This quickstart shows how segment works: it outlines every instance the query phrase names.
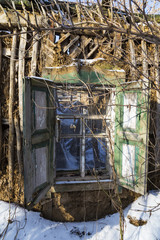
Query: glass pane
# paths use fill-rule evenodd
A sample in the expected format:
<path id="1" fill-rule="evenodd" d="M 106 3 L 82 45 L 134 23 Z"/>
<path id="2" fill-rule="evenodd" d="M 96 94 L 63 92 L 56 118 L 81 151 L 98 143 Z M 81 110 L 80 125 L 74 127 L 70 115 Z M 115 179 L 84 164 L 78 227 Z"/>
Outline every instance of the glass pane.
<path id="1" fill-rule="evenodd" d="M 57 110 L 57 114 L 61 114 L 70 115 L 76 114 L 78 115 L 84 113 L 82 114 L 87 114 L 87 106 L 89 105 L 88 94 L 87 92 L 76 91 L 72 90 L 66 90 L 62 89 L 57 91 L 58 106 Z"/>
<path id="2" fill-rule="evenodd" d="M 43 129 L 47 127 L 47 110 L 46 106 L 47 108 L 46 92 L 40 91 L 34 91 L 34 107 L 35 105 L 34 110 L 36 112 L 32 113 L 34 114 L 35 128 L 36 130 Z"/>
<path id="3" fill-rule="evenodd" d="M 107 147 L 106 143 L 105 138 L 99 139 L 101 138 L 86 138 L 86 143 L 85 148 L 86 146 L 85 153 L 86 160 L 85 163 L 85 168 L 91 170 L 94 168 L 95 169 L 104 169 L 106 166 L 107 148 Z"/>
<path id="4" fill-rule="evenodd" d="M 91 133 L 97 134 L 102 133 L 106 133 L 106 121 L 102 119 L 87 119 L 85 122 L 86 130 L 86 134 L 93 134 Z"/>
<path id="5" fill-rule="evenodd" d="M 79 134 L 80 132 L 80 119 L 62 119 L 60 120 L 61 124 L 61 134 Z"/>
<path id="6" fill-rule="evenodd" d="M 66 139 L 61 139 L 59 143 L 56 143 L 56 169 L 59 170 L 78 170 L 80 165 L 80 139 L 76 138 L 70 138 Z"/>

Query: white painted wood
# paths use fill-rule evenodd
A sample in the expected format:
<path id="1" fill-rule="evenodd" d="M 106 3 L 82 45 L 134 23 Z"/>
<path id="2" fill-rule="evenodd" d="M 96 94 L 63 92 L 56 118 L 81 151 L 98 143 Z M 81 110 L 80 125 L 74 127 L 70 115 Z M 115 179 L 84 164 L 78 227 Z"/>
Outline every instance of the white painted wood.
<path id="1" fill-rule="evenodd" d="M 128 181 L 129 181 L 133 182 L 134 180 L 134 175 L 135 167 L 134 169 L 135 161 L 135 146 L 133 145 L 123 144 L 123 148 L 122 152 L 123 150 L 122 161 L 122 177 L 123 177 Z"/>
<path id="2" fill-rule="evenodd" d="M 124 98 L 124 105 L 123 122 L 123 127 L 125 128 L 136 129 L 136 111 L 137 107 L 136 109 L 137 103 L 137 94 L 135 93 L 125 93 Z"/>

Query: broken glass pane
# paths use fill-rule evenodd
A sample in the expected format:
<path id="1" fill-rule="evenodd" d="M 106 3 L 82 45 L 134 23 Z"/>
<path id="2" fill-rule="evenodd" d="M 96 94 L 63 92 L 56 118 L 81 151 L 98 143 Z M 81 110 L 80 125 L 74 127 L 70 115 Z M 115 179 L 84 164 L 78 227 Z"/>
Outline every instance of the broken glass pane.
<path id="1" fill-rule="evenodd" d="M 78 170 L 80 165 L 80 139 L 76 138 L 69 138 L 65 139 L 61 139 L 60 142 L 56 143 L 56 169 L 59 170 Z"/>
<path id="2" fill-rule="evenodd" d="M 107 147 L 106 143 L 105 138 L 86 138 L 86 143 L 85 148 L 86 146 L 85 153 L 85 168 L 89 170 L 96 169 L 104 169 L 106 167 Z"/>
<path id="3" fill-rule="evenodd" d="M 85 122 L 86 130 L 86 134 L 93 134 L 91 133 L 97 134 L 102 133 L 106 133 L 106 121 L 102 119 L 87 119 Z"/>
<path id="4" fill-rule="evenodd" d="M 62 119 L 60 120 L 61 122 L 61 134 L 68 134 L 66 135 L 71 134 L 79 134 L 80 132 L 80 119 Z"/>

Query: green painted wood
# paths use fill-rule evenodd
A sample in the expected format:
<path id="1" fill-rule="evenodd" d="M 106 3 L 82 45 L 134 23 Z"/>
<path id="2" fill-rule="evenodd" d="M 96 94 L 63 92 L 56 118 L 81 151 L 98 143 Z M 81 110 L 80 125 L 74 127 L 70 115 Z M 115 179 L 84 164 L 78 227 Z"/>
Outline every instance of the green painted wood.
<path id="1" fill-rule="evenodd" d="M 67 83 L 73 84 L 77 84 L 81 85 L 88 84 L 100 85 L 104 85 L 104 84 L 109 86 L 118 85 L 123 82 L 125 81 L 125 72 L 122 71 L 122 72 L 108 70 L 107 69 L 105 74 L 100 73 L 95 71 L 91 71 L 83 69 L 78 71 L 77 70 L 73 68 L 73 70 L 65 73 L 63 73 L 63 68 L 62 70 L 62 74 L 58 68 L 58 73 L 54 68 L 54 72 L 52 69 L 43 70 L 43 77 L 47 79 L 51 80 L 56 83 L 65 84 L 69 84 Z"/>
<path id="2" fill-rule="evenodd" d="M 54 180 L 53 172 L 53 140 L 54 132 L 55 116 L 55 112 L 54 108 L 55 104 L 53 94 L 53 89 L 50 85 L 50 82 L 31 78 L 24 78 L 23 95 L 23 106 L 24 110 L 23 123 L 24 128 L 23 132 L 24 136 L 24 190 L 25 204 L 27 208 L 31 208 L 43 197 L 50 187 Z"/>
<path id="3" fill-rule="evenodd" d="M 115 167 L 120 184 L 124 187 L 141 194 L 145 194 L 147 187 L 148 156 L 148 121 L 149 117 L 148 115 L 149 105 L 148 100 L 149 94 L 148 96 L 148 91 L 142 89 L 139 83 L 135 84 L 132 84 L 126 87 L 125 85 L 117 88 L 116 96 L 115 119 L 115 138 L 114 157 Z M 136 118 L 135 123 L 136 121 L 135 129 L 133 126 L 127 127 L 124 123 L 124 99 L 126 93 L 136 96 L 137 100 L 135 118 Z M 133 173 L 132 177 L 126 177 L 123 171 L 125 169 L 124 162 L 125 157 L 124 154 L 128 156 L 124 150 L 129 146 L 133 151 L 133 156 L 131 153 L 130 155 L 133 161 L 134 160 L 132 172 Z M 128 105 L 128 107 L 133 113 L 133 107 Z"/>
<path id="4" fill-rule="evenodd" d="M 12 1 L 11 0 L 7 0 L 7 3 L 6 0 L 0 0 L 0 4 L 4 5 L 8 5 L 8 3 L 12 5 Z M 22 1 L 27 7 L 31 7 L 31 1 L 27 0 L 22 0 Z M 15 5 L 17 6 L 21 6 L 21 0 L 14 0 Z"/>

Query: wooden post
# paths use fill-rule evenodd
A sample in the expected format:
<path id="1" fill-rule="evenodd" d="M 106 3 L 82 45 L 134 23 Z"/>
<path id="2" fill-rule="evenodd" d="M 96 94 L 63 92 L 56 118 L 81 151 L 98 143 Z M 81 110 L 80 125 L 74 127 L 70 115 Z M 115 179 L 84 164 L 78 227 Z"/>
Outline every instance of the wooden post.
<path id="1" fill-rule="evenodd" d="M 1 106 L 1 102 L 0 105 L 0 163 L 2 159 L 2 115 Z M 2 63 L 2 41 L 0 38 L 0 77 L 1 79 L 1 75 Z"/>
<path id="2" fill-rule="evenodd" d="M 9 99 L 9 140 L 8 145 L 9 143 L 8 157 L 9 175 L 9 190 L 11 191 L 11 195 L 13 192 L 13 177 L 14 169 L 13 165 L 14 161 L 14 122 L 13 118 L 14 102 L 14 98 L 15 80 L 15 61 L 16 55 L 17 37 L 17 30 L 16 28 L 13 32 L 12 45 L 11 50 L 10 69 L 10 80 Z"/>
<path id="3" fill-rule="evenodd" d="M 19 117 L 17 116 L 14 117 L 14 122 L 16 134 L 16 138 L 17 152 L 17 157 L 19 169 L 19 173 L 21 174 L 21 177 L 23 172 L 22 157 L 22 146 L 21 137 L 20 124 Z"/>
<path id="4" fill-rule="evenodd" d="M 159 63 L 159 47 L 157 44 L 155 47 L 155 77 L 156 93 L 157 100 L 156 113 L 156 135 L 155 152 L 155 167 L 158 168 L 160 167 L 160 83 L 159 79 L 160 80 Z"/>
<path id="5" fill-rule="evenodd" d="M 136 80 L 136 71 L 137 73 L 136 69 L 137 65 L 136 67 L 136 62 L 135 49 L 135 45 L 133 40 L 131 39 L 129 40 L 130 52 L 130 59 L 131 63 L 130 68 L 132 80 Z"/>
<path id="6" fill-rule="evenodd" d="M 0 164 L 2 161 L 2 115 L 1 106 L 1 102 L 0 104 Z"/>
<path id="7" fill-rule="evenodd" d="M 38 42 L 39 38 L 39 34 L 35 32 L 33 32 L 34 37 L 33 38 L 33 48 L 32 52 L 31 67 L 30 76 L 36 76 L 37 64 L 38 51 L 39 41 Z"/>
<path id="8" fill-rule="evenodd" d="M 27 29 L 28 28 L 24 27 L 22 29 L 23 35 L 22 32 L 20 36 L 19 51 L 19 61 L 18 78 L 19 95 L 19 108 L 20 122 L 20 127 L 22 132 L 23 128 L 23 80 L 25 73 L 25 51 L 27 39 Z"/>
<path id="9" fill-rule="evenodd" d="M 148 88 L 148 68 L 147 53 L 147 45 L 145 40 L 142 40 L 141 44 L 142 52 L 142 65 L 143 71 L 142 69 L 143 75 L 143 84 L 146 88 L 146 85 Z"/>

